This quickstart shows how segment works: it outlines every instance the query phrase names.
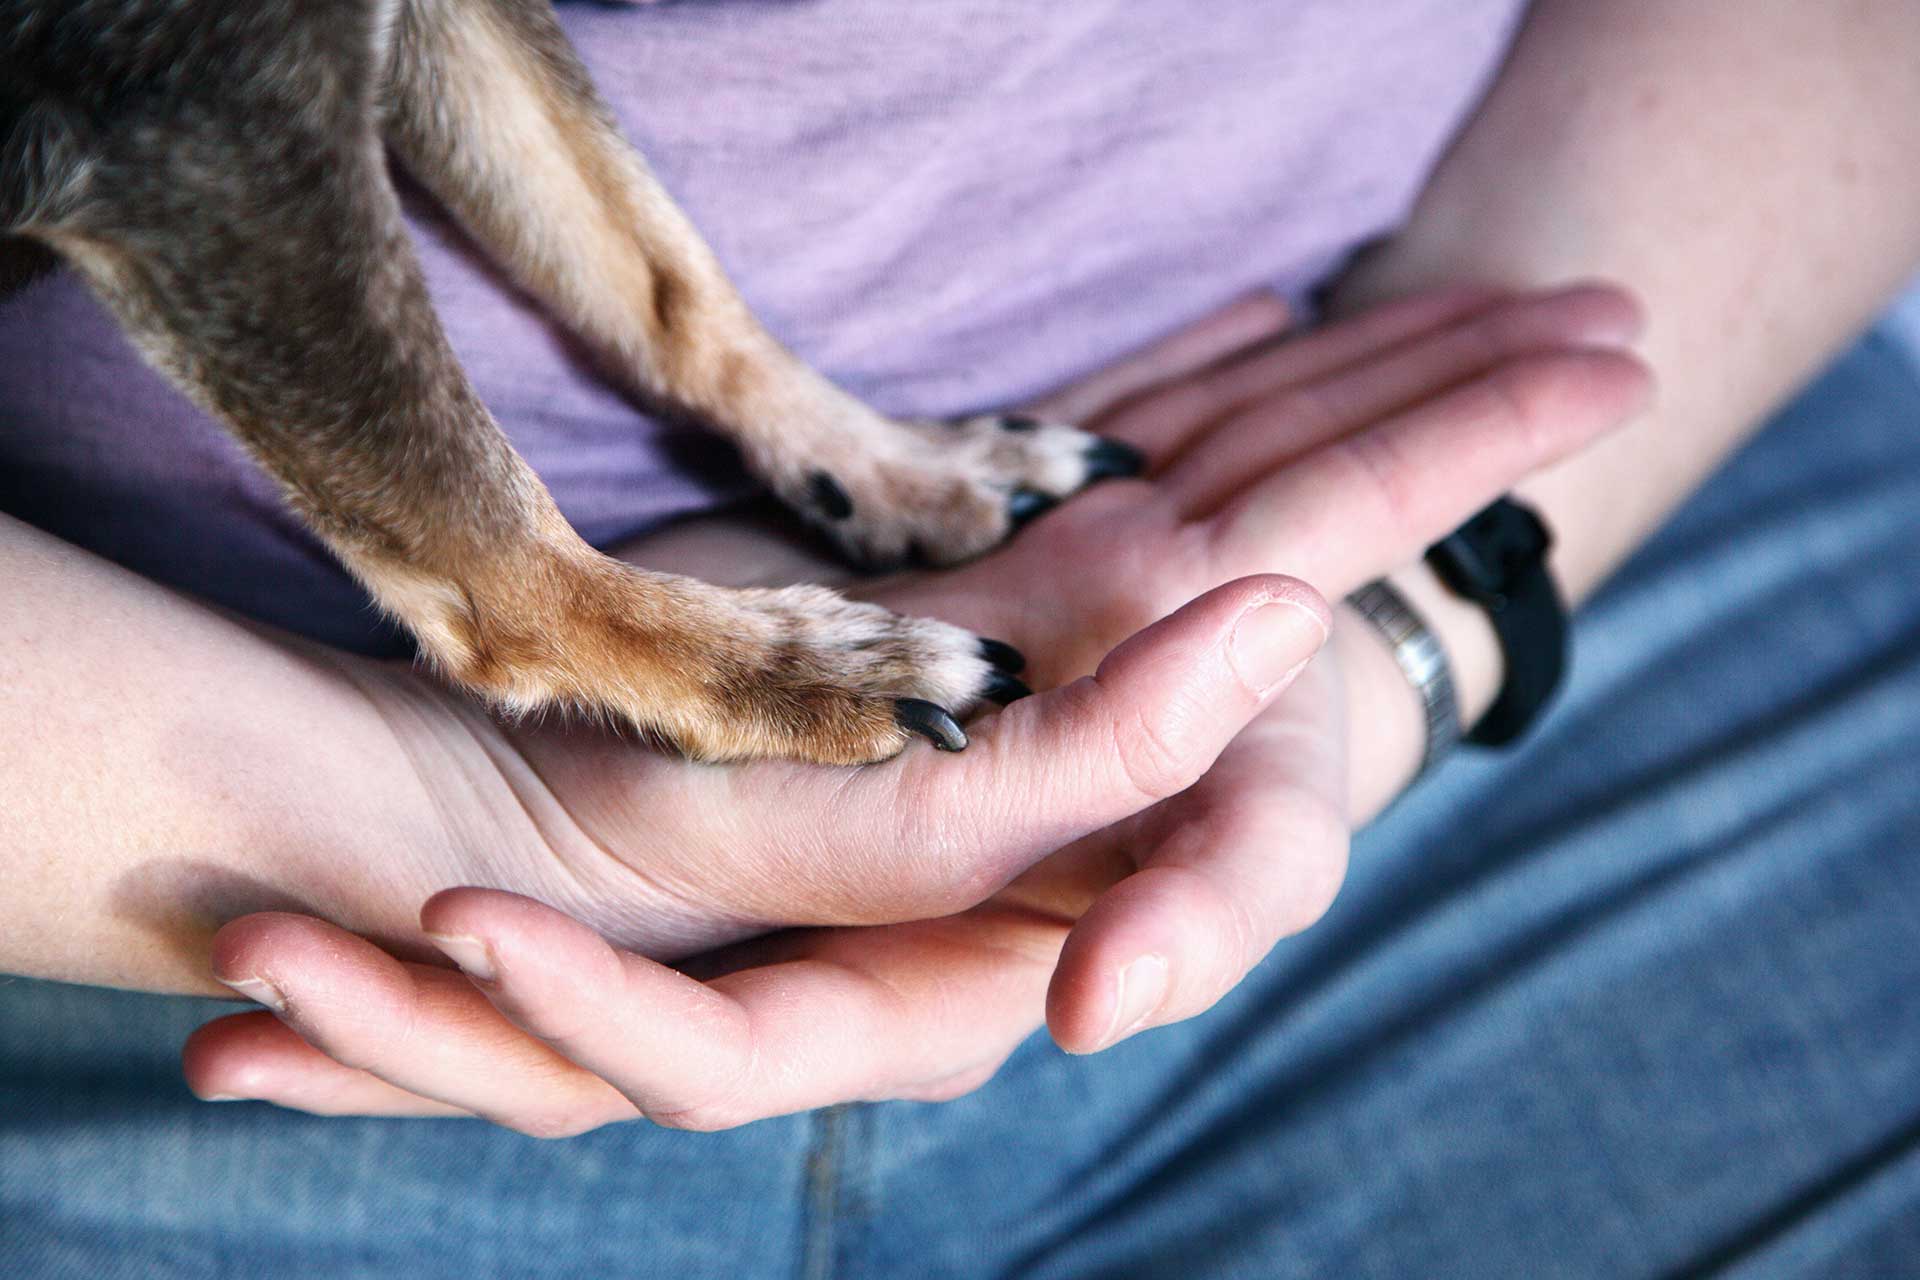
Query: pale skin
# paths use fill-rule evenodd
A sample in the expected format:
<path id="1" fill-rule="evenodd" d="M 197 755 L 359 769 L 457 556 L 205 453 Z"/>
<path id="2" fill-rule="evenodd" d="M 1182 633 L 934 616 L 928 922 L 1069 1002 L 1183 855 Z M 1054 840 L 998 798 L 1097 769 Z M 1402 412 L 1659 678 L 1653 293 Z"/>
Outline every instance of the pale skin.
<path id="1" fill-rule="evenodd" d="M 1129 845 L 1085 843 L 981 909 L 936 924 L 790 935 L 747 968 L 704 985 L 606 947 L 593 933 L 523 899 L 463 890 L 430 901 L 425 925 L 445 937 L 481 939 L 499 980 L 478 987 L 442 968 L 406 967 L 322 923 L 279 914 L 229 925 L 213 959 L 225 978 L 301 978 L 289 1023 L 349 1065 L 324 1057 L 265 1014 L 215 1023 L 189 1047 L 189 1078 L 204 1094 L 240 1093 L 323 1111 L 476 1112 L 537 1132 L 564 1132 L 637 1114 L 705 1127 L 849 1097 L 942 1096 L 980 1082 L 1046 1011 L 1062 1044 L 1090 1050 L 1138 1026 L 1116 1017 L 1120 972 L 1143 957 L 1164 956 L 1169 984 L 1139 1025 L 1169 1021 L 1201 1010 L 1332 890 L 1345 835 L 1300 824 L 1343 790 L 1329 728 L 1341 673 L 1359 764 L 1344 787 L 1362 817 L 1404 780 L 1418 747 L 1412 701 L 1385 656 L 1343 618 L 1335 627 L 1342 672 L 1317 663 L 1180 798 L 1217 822 L 1200 862 L 1235 883 L 1235 850 L 1290 848 L 1284 869 L 1266 859 L 1241 932 L 1183 931 L 1209 882 L 1141 825 Z M 1901 5 L 1553 3 L 1540 5 L 1492 99 L 1443 168 L 1407 232 L 1347 281 L 1349 305 L 1465 275 L 1514 285 L 1600 273 L 1626 281 L 1644 301 L 1652 322 L 1641 349 L 1663 384 L 1659 406 L 1612 440 L 1525 486 L 1561 533 L 1556 566 L 1573 595 L 1585 594 L 1778 400 L 1870 317 L 1920 257 L 1920 178 L 1913 173 L 1920 90 L 1907 73 L 1920 40 L 1920 13 Z M 41 972 L 150 985 L 168 950 L 73 947 L 64 930 L 86 935 L 103 880 L 69 866 L 74 821 L 103 845 L 133 842 L 98 803 L 61 813 L 16 884 L 89 882 L 95 893 L 22 905 L 30 927 L 8 938 L 7 964 Z M 403 821 L 372 836 L 321 805 L 286 812 L 193 811 L 183 829 L 214 846 L 305 821 L 317 898 L 327 898 L 327 860 L 449 846 L 447 833 Z M 1473 613 L 1432 606 L 1475 711 L 1497 681 L 1497 658 Z M 1586 412 L 1588 436 L 1631 408 L 1640 378 L 1631 365 L 1611 396 L 1563 386 L 1557 428 Z M 1353 584 L 1295 544 L 1274 543 L 1254 569 L 1290 567 L 1333 594 Z M 1204 608 L 1135 643 L 1134 655 L 1218 640 Z M 75 793 L 83 761 L 112 780 L 152 756 L 101 760 L 96 735 L 48 775 Z M 1124 410 L 1104 429 L 1143 439 L 1178 414 L 1167 403 Z M 1042 697 L 980 726 L 987 741 L 1068 708 Z M 1106 513 L 1091 504 L 1048 516 L 1003 556 Z M 1142 619 L 1082 617 L 1074 633 L 1106 648 Z M 336 698 L 340 725 L 297 707 L 294 722 L 328 732 L 367 712 Z M 405 938 L 413 924 L 397 909 L 354 926 Z M 385 804 L 387 783 L 343 775 L 329 780 Z M 1450 480 L 1473 451 L 1453 447 L 1432 473 Z M 73 645 L 66 630 L 34 642 L 42 654 Z M 906 583 L 900 605 L 946 587 Z M 710 532 L 730 552 L 751 544 L 740 533 Z M 102 723 L 125 724 L 125 706 L 95 708 Z M 783 1061 L 777 1080 L 739 1064 Z M 1792 83 L 1778 103 L 1756 85 Z M 413 1028 L 397 1052 L 388 1030 Z M 340 919 L 328 900 L 305 905 Z"/>

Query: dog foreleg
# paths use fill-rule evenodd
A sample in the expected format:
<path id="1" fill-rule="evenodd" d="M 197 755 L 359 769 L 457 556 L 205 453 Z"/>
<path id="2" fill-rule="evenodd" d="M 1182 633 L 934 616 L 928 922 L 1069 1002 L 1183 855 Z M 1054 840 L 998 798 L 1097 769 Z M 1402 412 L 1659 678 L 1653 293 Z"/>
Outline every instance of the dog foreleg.
<path id="1" fill-rule="evenodd" d="M 601 351 L 617 375 L 694 413 L 732 438 L 774 491 L 864 564 L 893 564 L 914 551 L 940 564 L 966 558 L 1000 542 L 1016 522 L 1097 478 L 1136 471 L 1140 458 L 1123 446 L 1026 417 L 985 416 L 950 423 L 908 422 L 883 418 L 798 361 L 760 326 L 728 280 L 714 255 L 617 129 L 544 0 L 408 0 L 399 16 L 387 90 L 388 134 L 410 167 L 523 284 Z"/>

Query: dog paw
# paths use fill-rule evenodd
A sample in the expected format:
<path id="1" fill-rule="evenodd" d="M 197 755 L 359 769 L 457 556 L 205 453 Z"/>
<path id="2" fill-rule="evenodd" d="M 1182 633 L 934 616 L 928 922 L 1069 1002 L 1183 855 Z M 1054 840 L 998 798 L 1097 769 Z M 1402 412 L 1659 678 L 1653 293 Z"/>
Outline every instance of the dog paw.
<path id="1" fill-rule="evenodd" d="M 814 586 L 737 590 L 639 570 L 603 558 L 588 565 L 567 564 L 533 576 L 559 585 L 543 606 L 497 609 L 458 627 L 458 643 L 443 648 L 442 667 L 510 712 L 527 713 L 557 707 L 632 726 L 698 760 L 721 761 L 780 758 L 841 765 L 872 763 L 895 756 L 919 736 L 950 752 L 966 748 L 965 717 L 990 702 L 1004 705 L 1031 692 L 1015 675 L 1023 660 L 1012 647 L 934 619 L 909 617 Z"/>
<path id="2" fill-rule="evenodd" d="M 722 676 L 709 687 L 711 714 L 698 730 L 699 742 L 681 744 L 702 758 L 785 757 L 834 764 L 868 763 L 896 755 L 919 736 L 946 752 L 963 750 L 968 740 L 961 721 L 988 703 L 1005 705 L 1031 692 L 1016 674 L 1025 661 L 1012 647 L 940 621 L 897 614 L 876 605 L 852 601 L 820 586 L 735 592 L 741 630 L 717 667 Z"/>
<path id="3" fill-rule="evenodd" d="M 810 456 L 778 459 L 761 467 L 780 497 L 822 531 L 855 563 L 872 568 L 892 568 L 914 559 L 937 565 L 957 563 L 992 549 L 1017 528 L 1091 483 L 1105 478 L 1138 475 L 1144 458 L 1129 445 L 1023 415 L 983 415 L 946 422 L 897 422 L 880 419 L 834 435 L 832 445 Z"/>

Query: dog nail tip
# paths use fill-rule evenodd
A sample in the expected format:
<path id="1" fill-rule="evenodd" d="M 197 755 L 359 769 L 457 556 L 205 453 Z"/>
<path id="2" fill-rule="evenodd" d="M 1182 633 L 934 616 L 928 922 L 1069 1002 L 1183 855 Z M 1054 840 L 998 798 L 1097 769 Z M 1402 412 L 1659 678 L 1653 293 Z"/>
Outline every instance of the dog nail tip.
<path id="1" fill-rule="evenodd" d="M 984 692 L 984 696 L 1003 707 L 1009 705 L 1013 702 L 1032 695 L 1033 691 L 1025 682 L 1012 675 L 997 670 L 991 677 Z"/>
<path id="2" fill-rule="evenodd" d="M 968 744 L 967 736 L 948 711 L 934 703 L 914 698 L 900 698 L 895 702 L 895 720 L 901 727 L 926 738 L 939 750 L 957 752 L 964 750 Z"/>
<path id="3" fill-rule="evenodd" d="M 1025 668 L 1026 660 L 1023 654 L 1013 646 L 1005 642 L 983 636 L 979 641 L 978 648 L 979 655 L 994 666 L 1007 673 L 1017 673 Z"/>
<path id="4" fill-rule="evenodd" d="M 1146 467 L 1146 458 L 1138 449 L 1119 441 L 1102 437 L 1096 440 L 1084 453 L 1089 483 L 1100 479 L 1130 477 L 1142 474 Z"/>
<path id="5" fill-rule="evenodd" d="M 1031 489 L 1016 490 L 1009 500 L 1008 507 L 1009 516 L 1016 526 L 1023 525 L 1057 505 L 1058 500 L 1050 495 Z"/>

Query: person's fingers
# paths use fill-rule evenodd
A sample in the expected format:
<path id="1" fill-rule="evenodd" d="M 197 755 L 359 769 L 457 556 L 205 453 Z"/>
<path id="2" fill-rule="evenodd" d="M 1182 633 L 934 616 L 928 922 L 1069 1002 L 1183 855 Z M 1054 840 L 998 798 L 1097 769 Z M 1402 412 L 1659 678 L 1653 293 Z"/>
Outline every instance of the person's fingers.
<path id="1" fill-rule="evenodd" d="M 1344 738 L 1338 730 L 1338 683 L 1330 676 L 1302 678 L 1234 747 L 1198 786 L 1141 825 L 1134 838 L 1141 844 L 1141 869 L 1102 894 L 1072 927 L 1048 991 L 1047 1019 L 1055 1041 L 1070 1052 L 1094 1052 L 1146 1028 L 1201 1014 L 1240 982 L 1281 938 L 1311 926 L 1331 903 L 1345 874 L 1349 835 L 1345 812 Z"/>
<path id="2" fill-rule="evenodd" d="M 499 891 L 459 888 L 437 894 L 422 908 L 422 929 L 515 1025 L 587 1070 L 613 1081 L 641 1112 L 664 1122 L 731 1091 L 752 1064 L 754 1043 L 746 1009 L 719 990 L 637 955 L 617 950 L 586 925 L 531 899 Z"/>
<path id="3" fill-rule="evenodd" d="M 183 1074 L 190 1089 L 204 1101 L 259 1100 L 319 1115 L 408 1116 L 471 1116 L 470 1111 L 405 1091 L 366 1071 L 344 1066 L 317 1050 L 270 1012 L 254 1012 L 220 1017 L 201 1026 L 190 1035 L 181 1053 Z"/>
<path id="4" fill-rule="evenodd" d="M 1503 295 L 1487 288 L 1455 287 L 1385 304 L 1354 317 L 1290 338 L 1270 349 L 1230 362 L 1199 377 L 1185 378 L 1123 405 L 1099 423 L 1101 433 L 1142 449 L 1156 466 L 1179 454 L 1198 433 L 1245 403 L 1286 386 L 1319 379 L 1448 326 L 1495 304 Z"/>
<path id="5" fill-rule="evenodd" d="M 1594 351 L 1525 356 L 1503 362 L 1485 374 L 1398 416 L 1333 441 L 1242 490 L 1204 524 L 1216 574 L 1223 577 L 1270 565 L 1280 548 L 1291 563 L 1314 565 L 1317 585 L 1331 593 L 1345 593 L 1388 566 L 1408 561 L 1522 478 L 1576 451 L 1633 416 L 1650 397 L 1653 380 L 1643 364 L 1625 353 Z"/>
<path id="6" fill-rule="evenodd" d="M 1068 423 L 1088 423 L 1127 399 L 1161 383 L 1190 374 L 1285 331 L 1291 317 L 1286 303 L 1274 294 L 1258 294 L 1235 302 L 1190 326 L 1030 406 L 1033 414 Z"/>
<path id="7" fill-rule="evenodd" d="M 586 927 L 540 904 L 499 891 L 463 888 L 439 894 L 422 910 L 423 927 L 514 1023 L 558 1053 L 617 1086 L 642 1115 L 665 1126 L 709 1130 L 851 1099 L 944 1096 L 989 1073 L 1029 1026 L 1054 951 L 1009 961 L 1006 945 L 968 946 L 954 925 L 905 926 L 866 935 L 857 963 L 810 957 L 744 969 L 706 983 L 612 947 Z M 1009 981 L 1026 986 L 1026 1000 L 1002 999 Z"/>
<path id="8" fill-rule="evenodd" d="M 710 1129 L 857 1098 L 950 1099 L 986 1080 L 1035 1023 L 1065 925 L 1012 910 L 887 929 L 807 934 L 787 958 L 702 982 L 610 946 L 584 926 L 541 903 L 498 891 L 462 888 L 437 895 L 422 911 L 423 929 L 466 973 L 400 962 L 364 940 L 316 919 L 271 912 L 234 921 L 216 938 L 215 973 L 276 1013 L 217 1019 L 192 1037 L 182 1061 L 191 1087 L 204 1098 L 257 1099 L 319 1114 L 474 1115 L 534 1136 L 558 1137 L 643 1115 L 673 1127 Z"/>
<path id="9" fill-rule="evenodd" d="M 1414 406 L 1512 357 L 1563 349 L 1616 348 L 1632 340 L 1643 325 L 1639 308 L 1627 295 L 1607 286 L 1583 285 L 1545 294 L 1528 295 L 1486 309 L 1326 377 L 1295 383 L 1251 403 L 1198 436 L 1174 463 L 1160 471 L 1154 482 L 1189 519 L 1205 515 L 1247 484 L 1248 477 L 1269 474 L 1312 448 Z"/>
<path id="10" fill-rule="evenodd" d="M 323 921 L 287 913 L 260 913 L 229 923 L 214 937 L 213 972 L 223 983 L 269 1007 L 305 1041 L 339 1065 L 370 1074 L 397 1089 L 539 1136 L 566 1135 L 636 1115 L 630 1103 L 615 1089 L 514 1028 L 457 972 L 399 961 L 375 945 Z M 308 1076 L 284 1075 L 271 1101 L 332 1107 L 345 1102 Z M 283 1057 L 276 1064 L 284 1072 L 300 1065 Z M 362 1095 L 379 1102 L 377 1090 Z"/>
<path id="11" fill-rule="evenodd" d="M 834 839 L 810 858 L 841 884 L 818 886 L 842 913 L 835 923 L 867 923 L 950 914 L 983 900 L 1039 858 L 1093 831 L 1110 826 L 1191 785 L 1324 642 L 1330 615 L 1316 591 L 1293 579 L 1264 574 L 1227 583 L 1200 597 L 1116 647 L 1090 677 L 1018 702 L 970 727 L 971 744 L 958 756 L 914 748 L 887 769 L 857 773 L 833 798 L 833 811 L 793 821 L 792 828 L 828 832 Z"/>

